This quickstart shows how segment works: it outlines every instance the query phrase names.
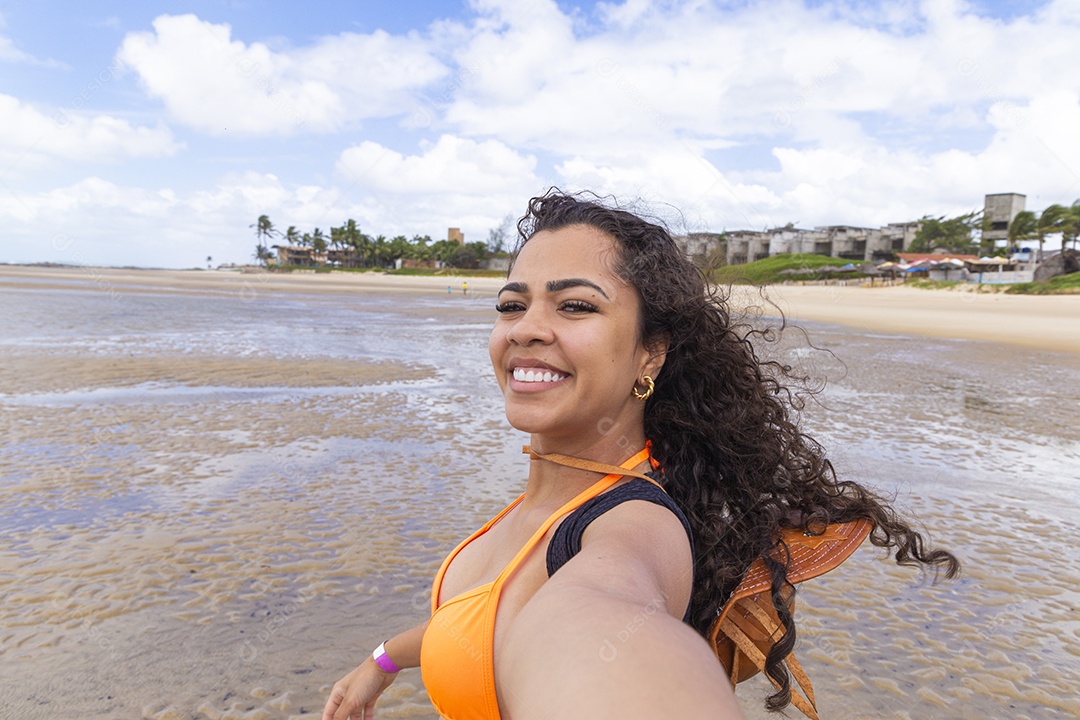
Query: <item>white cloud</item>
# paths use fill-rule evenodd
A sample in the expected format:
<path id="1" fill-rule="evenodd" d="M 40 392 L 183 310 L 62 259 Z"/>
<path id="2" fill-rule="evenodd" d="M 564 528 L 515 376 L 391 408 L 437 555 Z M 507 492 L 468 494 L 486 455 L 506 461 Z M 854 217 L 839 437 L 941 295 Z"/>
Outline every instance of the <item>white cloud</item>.
<path id="1" fill-rule="evenodd" d="M 283 215 L 305 205 L 272 175 L 248 173 L 222 178 L 214 188 L 182 195 L 167 187 L 157 189 L 120 185 L 98 177 L 89 177 L 70 185 L 16 198 L 0 194 L 0 219 L 8 230 L 8 237 L 19 240 L 19 249 L 34 259 L 70 263 L 187 267 L 200 264 L 208 254 L 223 262 L 244 262 L 250 259 L 256 241 L 248 226 L 261 214 Z"/>
<path id="2" fill-rule="evenodd" d="M 434 237 L 445 237 L 445 227 L 462 227 L 468 241 L 486 240 L 488 230 L 498 226 L 507 213 L 522 213 L 526 199 L 543 191 L 547 185 L 536 173 L 537 158 L 516 151 L 498 140 L 477 141 L 443 134 L 435 143 L 423 142 L 420 154 L 406 155 L 368 140 L 343 152 L 337 164 L 338 175 L 351 192 L 363 192 L 357 208 L 374 232 L 390 235 L 430 234 Z M 418 222 L 433 230 L 417 230 Z"/>
<path id="3" fill-rule="evenodd" d="M 230 27 L 190 16 L 159 16 L 150 31 L 127 34 L 115 58 L 136 76 L 162 120 L 141 126 L 109 114 L 70 113 L 63 128 L 39 105 L 0 95 L 0 160 L 24 172 L 66 160 L 82 164 L 171 155 L 179 146 L 164 124 L 178 122 L 207 134 L 299 137 L 299 141 L 250 140 L 226 160 L 240 171 L 191 191 L 158 190 L 159 178 L 127 186 L 98 167 L 84 171 L 97 177 L 37 195 L 0 198 L 0 215 L 25 239 L 53 221 L 101 238 L 102 248 L 121 248 L 113 229 L 130 238 L 153 237 L 169 259 L 211 242 L 244 260 L 251 254 L 249 224 L 263 212 L 285 226 L 326 229 L 353 216 L 368 233 L 442 236 L 447 226 L 462 227 L 473 241 L 550 184 L 646 200 L 680 228 L 727 230 L 787 223 L 874 225 L 975 209 L 986 192 L 1025 192 L 1030 210 L 1080 198 L 1080 45 L 1080 4 L 1058 0 L 1010 20 L 981 17 L 975 4 L 938 0 L 859 4 L 777 0 L 761 3 L 627 2 L 565 13 L 555 1 L 471 0 L 469 14 L 405 34 L 343 33 L 308 41 L 236 39 Z M 192 183 L 194 162 L 223 163 L 221 143 L 191 133 L 188 150 L 170 166 Z M 122 77 L 93 96 L 100 107 L 126 90 Z"/>
<path id="4" fill-rule="evenodd" d="M 35 59 L 30 55 L 16 48 L 10 39 L 4 36 L 0 36 L 0 62 L 18 63 L 23 62 L 31 62 Z"/>
<path id="5" fill-rule="evenodd" d="M 328 234 L 329 228 L 353 217 L 367 234 L 445 237 L 447 227 L 462 227 L 468 241 L 486 240 L 488 230 L 499 225 L 506 213 L 520 211 L 525 193 L 511 193 L 507 201 L 498 196 L 418 194 L 396 197 L 365 192 L 353 196 L 337 188 L 314 185 L 289 185 L 272 174 L 247 172 L 223 176 L 210 188 L 181 194 L 168 187 L 151 188 L 121 185 L 96 176 L 43 192 L 16 195 L 0 192 L 0 224 L 5 228 L 4 243 L 0 248 L 0 262 L 46 261 L 82 264 L 188 267 L 201 265 L 209 254 L 218 262 L 250 262 L 256 240 L 250 225 L 264 213 L 281 229 L 293 224 L 304 233 L 318 227 Z"/>
<path id="6" fill-rule="evenodd" d="M 812 9 L 796 2 L 753 3 L 727 10 L 705 3 L 651 5 L 636 3 L 602 7 L 602 27 L 586 36 L 574 38 L 568 18 L 556 12 L 536 12 L 526 22 L 498 6 L 487 10 L 497 21 L 477 20 L 471 40 L 457 58 L 462 65 L 480 69 L 447 110 L 445 119 L 464 136 L 495 136 L 513 144 L 572 154 L 585 153 L 593 145 L 608 151 L 633 142 L 664 142 L 671 138 L 785 137 L 801 131 L 803 140 L 814 141 L 825 127 L 813 127 L 814 112 L 838 117 L 870 112 L 909 126 L 969 117 L 955 112 L 956 106 L 985 105 L 1001 100 L 1021 101 L 1056 88 L 1080 86 L 1080 59 L 1075 41 L 1077 22 L 1064 18 L 1064 1 L 1054 6 L 1062 10 L 1008 23 L 979 17 L 951 3 L 926 3 L 921 23 L 903 23 L 888 6 L 871 16 L 838 14 L 832 4 Z M 554 3 L 529 3 L 550 11 Z"/>
<path id="7" fill-rule="evenodd" d="M 416 107 L 414 92 L 445 74 L 445 67 L 431 56 L 418 36 L 392 36 L 380 30 L 367 35 L 348 33 L 321 39 L 312 47 L 274 51 L 264 43 L 246 43 L 232 38 L 229 25 L 206 22 L 193 15 L 161 16 L 153 21 L 154 31 L 127 34 L 117 58 L 136 72 L 149 94 L 162 99 L 168 112 L 178 121 L 207 133 L 266 135 L 335 131 L 356 120 L 408 113 Z"/>
<path id="8" fill-rule="evenodd" d="M 0 35 L 0 63 L 21 64 L 51 68 L 67 68 L 66 64 L 50 59 L 43 60 L 17 48 L 11 39 L 4 35 Z M 0 15 L 0 28 L 4 27 L 5 23 L 2 15 Z"/>
<path id="9" fill-rule="evenodd" d="M 68 161 L 84 163 L 109 162 L 132 158 L 169 156 L 180 149 L 168 129 L 160 125 L 155 127 L 133 126 L 128 121 L 107 115 L 89 115 L 58 107 L 49 114 L 8 95 L 0 94 L 0 126 L 5 129 L 0 135 L 0 161 L 9 169 L 14 165 L 14 170 L 40 168 L 56 161 Z"/>
<path id="10" fill-rule="evenodd" d="M 630 152 L 618 157 L 588 159 L 583 157 L 572 158 L 558 165 L 559 186 L 567 190 L 587 189 L 602 194 L 610 194 L 627 201 L 642 200 L 647 204 L 643 209 L 666 223 L 673 232 L 754 228 L 759 229 L 771 224 L 770 213 L 779 205 L 779 198 L 762 184 L 737 178 L 733 173 L 723 171 L 701 156 L 700 149 L 688 144 L 673 143 L 665 147 L 655 147 Z"/>
<path id="11" fill-rule="evenodd" d="M 500 3 L 487 3 L 457 61 L 479 69 L 446 109 L 445 119 L 462 137 L 496 137 L 511 146 L 554 155 L 560 184 L 664 202 L 683 208 L 690 227 L 757 227 L 771 223 L 880 223 L 975 209 L 986 192 L 1028 192 L 1030 205 L 1069 201 L 1080 194 L 1073 122 L 1076 89 L 1080 89 L 1079 13 L 1075 2 L 1059 0 L 1033 15 L 1008 21 L 982 17 L 967 3 L 927 2 L 902 12 L 895 5 L 810 7 L 798 2 L 756 3 L 723 8 L 707 3 L 600 5 L 599 26 L 579 36 L 551 2 L 531 3 L 534 14 L 525 21 Z M 737 159 L 732 167 L 713 167 L 707 147 L 773 146 L 778 168 Z M 949 150 L 961 134 L 967 147 Z"/>
<path id="12" fill-rule="evenodd" d="M 774 151 L 781 168 L 767 182 L 781 198 L 781 206 L 794 217 L 811 224 L 845 223 L 875 225 L 885 222 L 915 219 L 925 214 L 956 214 L 978 209 L 987 192 L 1019 192 L 1028 196 L 1028 206 L 1037 210 L 1053 202 L 1069 203 L 1080 195 L 1080 138 L 1068 128 L 1080 127 L 1080 99 L 1075 92 L 1060 92 L 1035 98 L 1027 105 L 996 104 L 988 111 L 987 122 L 996 129 L 992 141 L 980 151 L 947 150 L 934 153 L 921 153 L 876 142 L 858 146 L 804 149 L 778 148 Z"/>
<path id="13" fill-rule="evenodd" d="M 502 143 L 494 140 L 479 142 L 443 134 L 435 143 L 424 143 L 423 154 L 406 156 L 374 142 L 366 141 L 343 152 L 337 166 L 339 174 L 346 180 L 377 192 L 412 195 L 492 194 L 535 185 L 535 157 L 521 155 Z"/>

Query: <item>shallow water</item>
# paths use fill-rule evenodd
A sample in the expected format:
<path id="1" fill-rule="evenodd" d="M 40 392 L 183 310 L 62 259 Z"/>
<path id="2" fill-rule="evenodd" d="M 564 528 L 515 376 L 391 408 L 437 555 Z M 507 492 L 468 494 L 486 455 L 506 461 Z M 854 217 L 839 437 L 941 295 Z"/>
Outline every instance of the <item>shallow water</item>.
<path id="1" fill-rule="evenodd" d="M 453 295 L 181 295 L 112 292 L 99 286 L 35 290 L 0 288 L 0 401 L 0 705 L 2 717 L 288 718 L 317 716 L 330 686 L 380 641 L 424 617 L 433 572 L 450 547 L 519 493 L 526 464 L 519 451 L 524 437 L 507 426 L 485 351 L 492 303 Z M 806 584 L 800 598 L 801 656 L 825 718 L 1052 718 L 1080 716 L 1080 573 L 1069 558 L 1080 529 L 1079 358 L 980 343 L 858 333 L 833 326 L 807 324 L 811 342 L 791 331 L 771 353 L 829 383 L 804 412 L 805 423 L 829 448 L 839 470 L 891 496 L 966 563 L 963 579 L 934 585 L 916 571 L 897 567 L 868 545 L 834 573 Z M 385 717 L 434 717 L 416 671 L 406 671 L 379 706 Z M 749 717 L 767 717 L 759 705 L 768 688 L 755 677 L 737 693 Z"/>

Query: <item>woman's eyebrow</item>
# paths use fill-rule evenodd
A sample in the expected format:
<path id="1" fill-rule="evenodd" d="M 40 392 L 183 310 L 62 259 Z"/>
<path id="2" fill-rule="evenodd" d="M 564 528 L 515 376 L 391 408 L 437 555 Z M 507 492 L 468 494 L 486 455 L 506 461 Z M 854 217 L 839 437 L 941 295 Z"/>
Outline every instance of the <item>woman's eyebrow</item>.
<path id="1" fill-rule="evenodd" d="M 568 288 L 584 286 L 595 290 L 601 294 L 605 299 L 610 299 L 606 292 L 598 285 L 588 280 L 579 278 L 571 278 L 567 279 L 549 281 L 546 285 L 548 292 L 553 293 L 559 292 Z"/>
<path id="2" fill-rule="evenodd" d="M 555 280 L 546 282 L 546 288 L 549 293 L 556 293 L 574 287 L 587 287 L 595 290 L 601 294 L 605 299 L 610 299 L 606 292 L 598 285 L 588 280 L 579 278 L 569 278 L 571 279 Z M 497 295 L 500 295 L 505 292 L 512 292 L 522 294 L 528 294 L 528 285 L 520 282 L 511 282 L 502 287 Z"/>
<path id="3" fill-rule="evenodd" d="M 527 294 L 528 290 L 527 284 L 519 282 L 510 282 L 501 288 L 498 293 L 499 296 L 505 292 L 512 292 L 522 294 Z"/>

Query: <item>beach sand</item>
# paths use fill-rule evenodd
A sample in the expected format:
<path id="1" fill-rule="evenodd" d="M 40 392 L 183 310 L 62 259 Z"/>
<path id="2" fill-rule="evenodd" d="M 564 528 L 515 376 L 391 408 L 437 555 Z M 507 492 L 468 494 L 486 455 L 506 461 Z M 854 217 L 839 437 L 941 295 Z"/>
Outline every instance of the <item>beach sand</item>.
<path id="1" fill-rule="evenodd" d="M 519 452 L 524 438 L 507 426 L 485 350 L 499 278 L 467 278 L 471 297 L 462 297 L 461 278 L 299 273 L 287 274 L 0 267 L 0 294 L 9 313 L 0 319 L 0 529 L 0 709 L 14 717 L 294 720 L 317 716 L 331 685 L 381 641 L 426 616 L 433 574 L 448 550 L 517 495 L 527 463 Z M 963 579 L 937 584 L 866 545 L 838 570 L 806 585 L 800 597 L 801 661 L 813 680 L 823 718 L 1075 718 L 1080 702 L 1067 688 L 1080 685 L 1078 570 L 1070 560 L 1080 512 L 1080 431 L 1074 419 L 1080 392 L 1076 297 L 965 296 L 943 291 L 781 286 L 767 289 L 785 314 L 807 325 L 812 346 L 797 332 L 766 351 L 830 386 L 805 412 L 804 424 L 826 446 L 843 477 L 863 480 L 892 498 L 965 562 Z M 435 719 L 417 670 L 409 670 L 378 707 L 382 717 Z M 764 720 L 767 685 L 759 676 L 736 694 L 750 719 Z M 733 306 L 750 314 L 776 315 L 755 292 L 739 287 Z"/>
<path id="2" fill-rule="evenodd" d="M 987 341 L 1060 352 L 1080 354 L 1080 295 L 1037 296 L 946 290 L 924 290 L 900 286 L 884 287 L 822 285 L 818 286 L 776 285 L 767 287 L 766 292 L 788 319 L 833 323 L 867 331 Z M 735 307 L 761 307 L 760 297 L 755 290 L 737 286 L 732 296 Z M 769 306 L 761 308 L 765 315 L 775 314 Z"/>
<path id="3" fill-rule="evenodd" d="M 772 285 L 763 291 L 739 285 L 730 290 L 732 309 L 773 316 L 781 312 L 790 320 L 834 323 L 867 331 L 989 341 L 1059 352 L 1080 353 L 1080 295 L 1033 296 L 941 290 L 921 290 L 900 286 Z M 505 282 L 502 278 L 442 276 L 401 276 L 378 273 L 255 272 L 41 267 L 0 265 L 0 284 L 10 287 L 93 287 L 106 292 L 211 293 L 254 299 L 265 293 L 331 294 L 354 291 L 362 293 L 461 294 L 461 282 L 467 282 L 470 297 L 494 297 Z"/>

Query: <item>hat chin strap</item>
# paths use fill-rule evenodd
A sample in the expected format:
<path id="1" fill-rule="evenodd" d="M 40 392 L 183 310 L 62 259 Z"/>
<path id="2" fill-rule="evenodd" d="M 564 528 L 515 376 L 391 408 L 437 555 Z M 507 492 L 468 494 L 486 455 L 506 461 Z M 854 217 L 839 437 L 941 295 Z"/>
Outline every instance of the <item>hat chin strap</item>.
<path id="1" fill-rule="evenodd" d="M 616 466 L 583 459 L 557 453 L 539 453 L 535 451 L 528 445 L 523 446 L 522 450 L 523 454 L 528 454 L 532 460 L 542 460 L 565 466 L 587 471 L 608 475 L 630 476 L 646 480 L 662 488 L 656 480 L 644 473 L 630 469 L 648 459 L 656 467 L 657 463 L 650 457 L 650 449 L 647 443 L 646 447 L 631 457 L 620 466 Z"/>

